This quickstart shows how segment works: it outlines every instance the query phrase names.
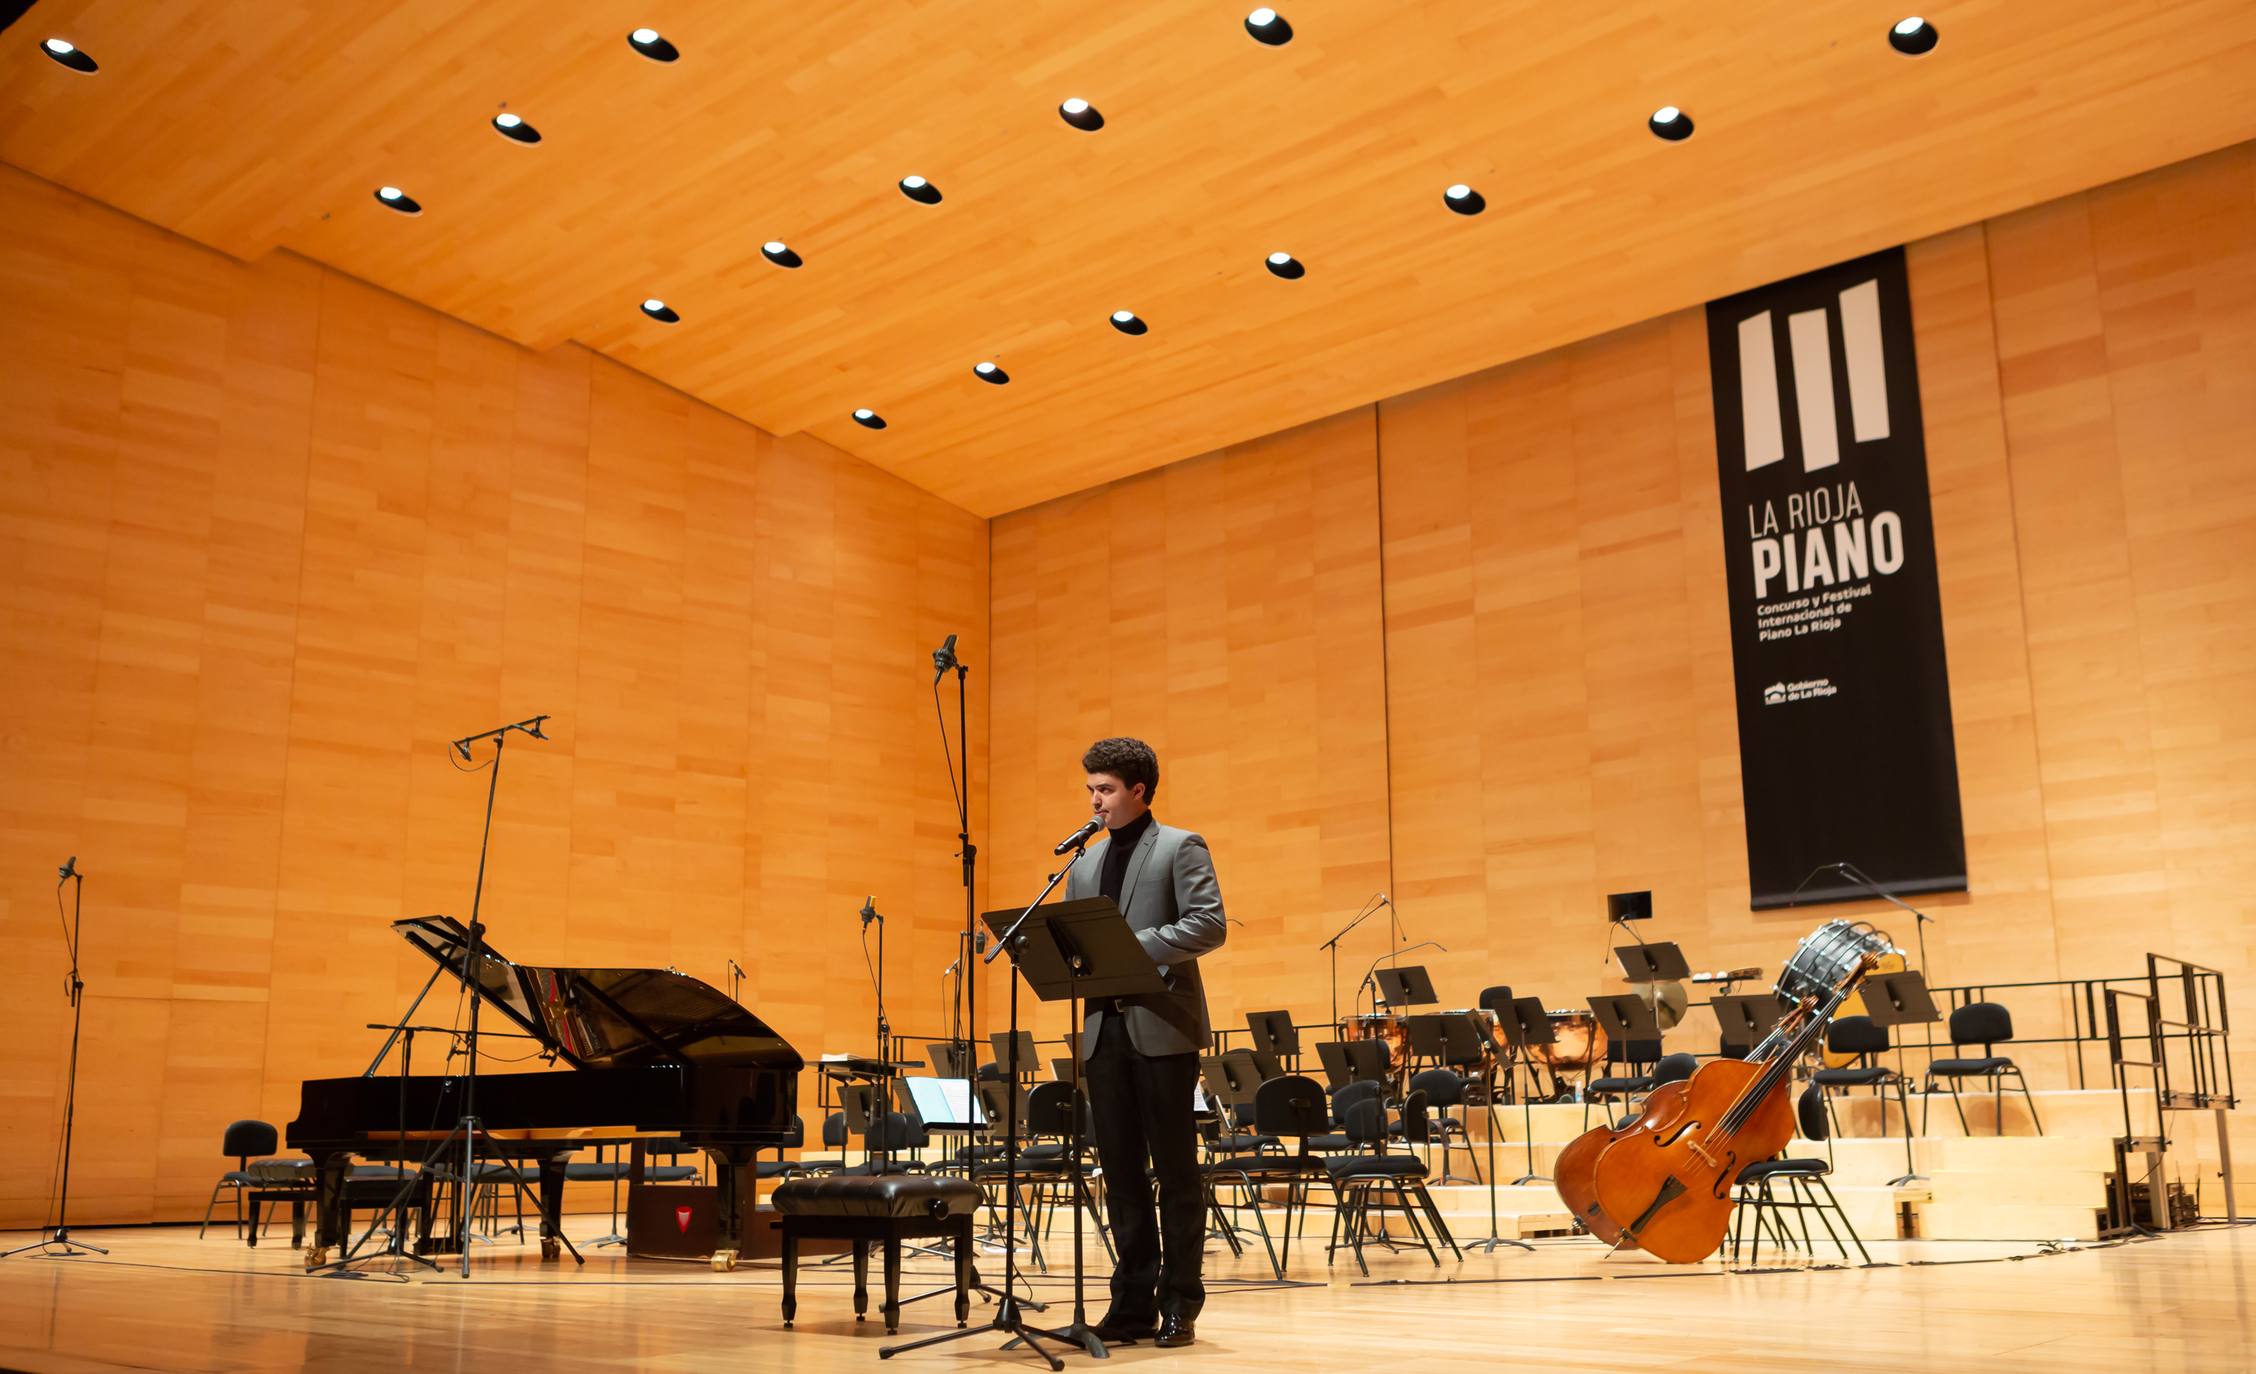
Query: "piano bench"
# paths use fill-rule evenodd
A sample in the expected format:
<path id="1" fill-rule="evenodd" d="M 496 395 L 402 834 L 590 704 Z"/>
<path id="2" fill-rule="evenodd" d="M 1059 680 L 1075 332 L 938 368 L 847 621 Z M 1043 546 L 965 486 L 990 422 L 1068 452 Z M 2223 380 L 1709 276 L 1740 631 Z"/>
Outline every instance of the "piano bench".
<path id="1" fill-rule="evenodd" d="M 921 1175 L 881 1175 L 853 1177 L 803 1177 L 780 1183 L 769 1199 L 780 1218 L 784 1328 L 791 1329 L 796 1315 L 799 1244 L 804 1239 L 843 1239 L 852 1242 L 854 1261 L 854 1302 L 857 1323 L 866 1316 L 869 1248 L 874 1241 L 883 1243 L 885 1292 L 881 1311 L 888 1335 L 898 1332 L 902 1241 L 913 1238 L 946 1237 L 955 1243 L 955 1317 L 959 1328 L 967 1321 L 974 1277 L 972 1223 L 983 1194 L 967 1180 Z"/>

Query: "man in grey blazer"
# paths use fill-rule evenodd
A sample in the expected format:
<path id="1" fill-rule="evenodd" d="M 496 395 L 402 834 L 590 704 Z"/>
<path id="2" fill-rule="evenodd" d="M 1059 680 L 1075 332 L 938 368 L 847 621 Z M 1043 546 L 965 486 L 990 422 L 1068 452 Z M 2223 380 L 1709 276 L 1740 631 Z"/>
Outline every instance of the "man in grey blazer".
<path id="1" fill-rule="evenodd" d="M 1159 781 L 1156 754 L 1141 740 L 1113 737 L 1093 744 L 1083 757 L 1092 809 L 1109 833 L 1070 874 L 1067 898 L 1112 896 L 1169 987 L 1164 993 L 1095 1000 L 1087 1008 L 1083 1044 L 1086 1078 L 1111 1223 L 1118 1251 L 1110 1311 L 1095 1329 L 1108 1342 L 1156 1337 L 1162 1347 L 1192 1344 L 1204 1293 L 1201 1276 L 1206 1220 L 1193 1109 L 1198 1057 L 1210 1045 L 1210 1030 L 1198 958 L 1225 943 L 1226 923 L 1211 855 L 1199 834 L 1158 824 L 1149 811 Z M 1152 1193 L 1154 1177 L 1160 1185 L 1156 1217 Z"/>

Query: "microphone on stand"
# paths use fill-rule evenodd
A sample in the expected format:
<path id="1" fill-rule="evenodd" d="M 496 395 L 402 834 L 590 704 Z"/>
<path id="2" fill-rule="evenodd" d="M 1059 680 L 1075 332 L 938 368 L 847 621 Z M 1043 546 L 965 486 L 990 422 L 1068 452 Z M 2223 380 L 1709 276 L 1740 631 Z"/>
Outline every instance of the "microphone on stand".
<path id="1" fill-rule="evenodd" d="M 1054 847 L 1053 854 L 1059 856 L 1082 846 L 1100 830 L 1104 828 L 1104 820 L 1102 816 L 1092 815 L 1088 821 L 1073 833 Z"/>
<path id="2" fill-rule="evenodd" d="M 534 718 L 527 727 L 527 732 L 534 738 L 544 740 L 548 739 L 541 729 L 542 722 L 549 718 L 546 714 Z"/>
<path id="3" fill-rule="evenodd" d="M 859 913 L 862 923 L 865 927 L 873 921 L 882 921 L 883 917 L 878 913 L 874 906 L 874 895 L 865 897 L 865 902 L 861 908 Z"/>
<path id="4" fill-rule="evenodd" d="M 934 686 L 949 669 L 957 666 L 955 648 L 958 638 L 957 634 L 951 633 L 946 638 L 941 646 L 931 654 L 935 670 Z"/>
<path id="5" fill-rule="evenodd" d="M 67 880 L 74 877 L 79 876 L 75 868 L 76 858 L 74 854 L 68 858 L 65 864 L 58 869 L 59 880 Z"/>
<path id="6" fill-rule="evenodd" d="M 468 738 L 453 742 L 453 748 L 465 762 L 473 761 L 473 756 L 469 746 Z"/>

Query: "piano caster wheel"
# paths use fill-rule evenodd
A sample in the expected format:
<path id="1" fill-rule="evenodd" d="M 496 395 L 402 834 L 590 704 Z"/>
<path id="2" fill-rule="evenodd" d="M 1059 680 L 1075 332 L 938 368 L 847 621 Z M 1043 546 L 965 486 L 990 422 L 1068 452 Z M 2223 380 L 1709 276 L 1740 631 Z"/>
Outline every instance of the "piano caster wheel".
<path id="1" fill-rule="evenodd" d="M 554 1261 L 559 1258 L 561 1251 L 560 1241 L 554 1236 L 543 1236 L 541 1240 L 541 1252 L 543 1261 Z"/>
<path id="2" fill-rule="evenodd" d="M 717 1250 L 713 1253 L 711 1263 L 714 1272 L 733 1272 L 737 1264 L 737 1252 L 733 1250 Z"/>

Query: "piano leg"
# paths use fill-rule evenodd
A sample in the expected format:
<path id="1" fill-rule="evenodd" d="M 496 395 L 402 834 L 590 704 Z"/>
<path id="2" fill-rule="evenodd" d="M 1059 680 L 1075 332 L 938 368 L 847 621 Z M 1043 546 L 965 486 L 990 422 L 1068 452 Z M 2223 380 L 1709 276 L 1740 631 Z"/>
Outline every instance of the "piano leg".
<path id="1" fill-rule="evenodd" d="M 565 1165 L 570 1156 L 568 1152 L 542 1158 L 539 1168 L 539 1228 L 542 1260 L 553 1261 L 560 1257 L 561 1215 L 565 1178 Z"/>
<path id="2" fill-rule="evenodd" d="M 340 1153 L 318 1155 L 315 1159 L 316 1183 L 316 1217 L 314 1241 L 304 1252 L 305 1267 L 310 1271 L 326 1264 L 332 1252 L 341 1253 L 345 1247 L 350 1212 L 347 1203 L 347 1188 L 350 1172 L 350 1154 Z"/>
<path id="3" fill-rule="evenodd" d="M 755 1188 L 751 1151 L 709 1149 L 717 1191 L 716 1222 L 716 1244 L 711 1267 L 717 1272 L 733 1272 L 741 1248 L 746 1202 Z"/>

